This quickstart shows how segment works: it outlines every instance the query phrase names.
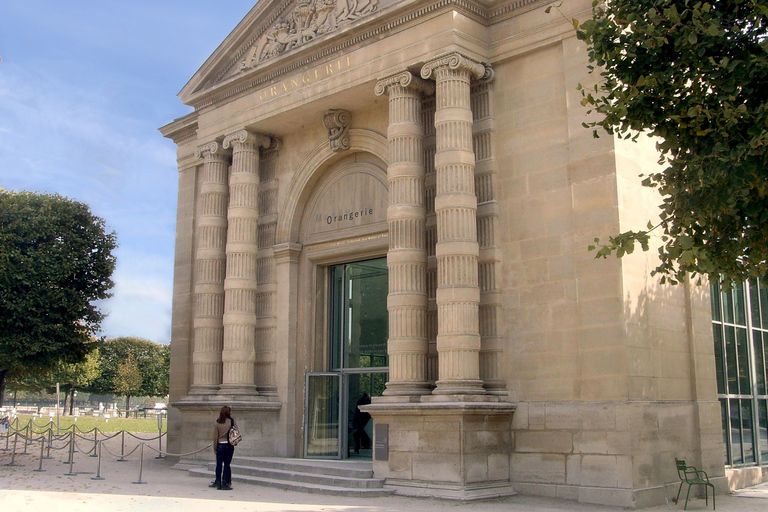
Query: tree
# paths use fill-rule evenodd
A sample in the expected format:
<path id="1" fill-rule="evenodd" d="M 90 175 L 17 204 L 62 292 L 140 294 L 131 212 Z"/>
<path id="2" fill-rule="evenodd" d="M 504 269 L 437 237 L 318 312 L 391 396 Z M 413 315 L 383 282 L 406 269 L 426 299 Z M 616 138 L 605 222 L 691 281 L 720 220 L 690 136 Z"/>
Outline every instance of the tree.
<path id="1" fill-rule="evenodd" d="M 111 277 L 116 260 L 112 252 L 116 246 L 116 233 L 106 231 L 104 220 L 92 214 L 87 205 L 58 195 L 27 192 L 10 192 L 0 188 L 0 406 L 2 401 L 5 376 L 10 372 L 33 371 L 50 369 L 59 362 L 70 363 L 81 361 L 94 346 L 93 335 L 97 332 L 104 317 L 94 302 L 108 297 L 113 284 Z"/>
<path id="2" fill-rule="evenodd" d="M 67 405 L 71 416 L 74 412 L 74 399 L 76 391 L 87 388 L 100 374 L 99 357 L 99 349 L 95 349 L 87 355 L 85 359 L 78 363 L 59 363 L 55 369 L 51 372 L 49 379 L 54 387 L 57 382 L 65 395 L 63 408 L 66 415 Z"/>
<path id="3" fill-rule="evenodd" d="M 87 388 L 93 393 L 125 395 L 127 403 L 125 407 L 129 407 L 130 396 L 164 396 L 168 394 L 168 385 L 170 361 L 170 351 L 168 346 L 159 344 L 145 339 L 134 337 L 119 337 L 106 340 L 99 345 L 101 375 Z M 136 386 L 132 374 L 132 364 L 138 369 L 138 374 L 141 379 L 140 383 Z M 131 364 L 126 363 L 131 360 Z"/>
<path id="4" fill-rule="evenodd" d="M 130 397 L 135 395 L 140 392 L 143 383 L 143 379 L 141 371 L 132 356 L 128 356 L 128 358 L 118 363 L 113 383 L 114 391 L 116 394 L 126 396 L 126 418 L 130 407 Z"/>
<path id="5" fill-rule="evenodd" d="M 663 198 L 659 225 L 648 224 L 648 230 L 623 232 L 602 245 L 597 238 L 598 257 L 631 253 L 638 242 L 648 251 L 651 231 L 661 229 L 660 265 L 652 272 L 675 285 L 688 273 L 707 275 L 715 282 L 722 276 L 727 284 L 753 277 L 768 277 L 768 85 L 768 0 L 611 0 L 603 4 L 593 2 L 593 19 L 576 25 L 578 37 L 587 42 L 591 71 L 599 70 L 600 82 L 591 89 L 582 88 L 583 102 L 603 116 L 601 121 L 585 123 L 585 127 L 599 128 L 623 138 L 636 138 L 641 132 L 656 138 L 663 170 L 644 176 L 643 185 L 656 188 Z"/>

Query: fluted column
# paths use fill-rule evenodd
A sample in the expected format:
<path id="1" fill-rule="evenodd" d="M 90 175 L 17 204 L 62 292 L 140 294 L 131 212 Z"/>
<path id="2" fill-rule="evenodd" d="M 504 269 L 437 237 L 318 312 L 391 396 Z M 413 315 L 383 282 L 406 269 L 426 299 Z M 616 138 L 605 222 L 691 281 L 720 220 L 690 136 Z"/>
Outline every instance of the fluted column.
<path id="1" fill-rule="evenodd" d="M 226 256 L 225 252 L 227 231 L 227 207 L 228 187 L 227 183 L 229 156 L 219 142 L 214 141 L 196 148 L 196 158 L 204 158 L 202 182 L 200 186 L 199 209 L 196 232 L 197 245 L 195 261 L 194 318 L 193 380 L 190 393 L 194 395 L 205 395 L 217 393 L 222 377 L 223 315 L 224 309 L 224 287 Z"/>
<path id="2" fill-rule="evenodd" d="M 470 107 L 470 80 L 484 77 L 486 70 L 484 65 L 453 52 L 425 64 L 420 74 L 424 79 L 432 77 L 436 80 L 436 111 L 435 115 L 436 145 L 435 161 L 436 181 L 435 211 L 437 218 L 437 237 L 436 254 L 438 269 L 438 285 L 436 295 L 438 311 L 438 331 L 437 340 L 439 375 L 434 394 L 484 394 L 479 372 L 479 356 L 481 345 L 479 330 L 479 312 L 480 292 L 478 282 L 478 257 L 479 251 L 476 222 L 477 202 L 474 185 L 475 159 L 472 142 L 473 117 Z"/>
<path id="3" fill-rule="evenodd" d="M 423 145 L 424 131 L 421 121 L 422 95 L 433 93 L 433 85 L 405 71 L 385 78 L 376 84 L 375 94 L 389 94 L 389 163 L 388 170 L 389 204 L 387 212 L 389 231 L 389 249 L 387 255 L 389 282 L 388 304 L 389 332 L 388 348 L 389 362 L 389 378 L 384 395 L 423 395 L 429 392 L 427 373 L 428 340 L 426 333 L 426 317 L 428 302 L 426 287 L 427 253 L 425 239 L 426 212 L 424 188 L 425 174 Z"/>
<path id="4" fill-rule="evenodd" d="M 225 137 L 223 147 L 232 149 L 232 166 L 229 178 L 229 205 L 227 213 L 226 276 L 224 284 L 223 349 L 222 353 L 223 369 L 221 392 L 229 394 L 257 395 L 254 371 L 255 353 L 258 234 L 259 207 L 258 203 L 259 185 L 259 147 L 269 147 L 270 137 L 242 130 Z"/>

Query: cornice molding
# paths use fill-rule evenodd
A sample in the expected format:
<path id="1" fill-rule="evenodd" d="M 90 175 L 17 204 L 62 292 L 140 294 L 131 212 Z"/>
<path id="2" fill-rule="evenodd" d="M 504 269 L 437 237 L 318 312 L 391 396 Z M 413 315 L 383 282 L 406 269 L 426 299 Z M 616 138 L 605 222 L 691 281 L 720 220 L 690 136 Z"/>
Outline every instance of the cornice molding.
<path id="1" fill-rule="evenodd" d="M 281 3 L 273 16 L 261 24 L 252 38 L 240 48 L 213 80 L 208 81 L 191 96 L 199 96 L 190 100 L 189 104 L 198 110 L 217 104 L 244 92 L 267 84 L 280 77 L 300 70 L 329 57 L 343 52 L 351 47 L 375 38 L 379 38 L 404 25 L 434 13 L 451 7 L 462 10 L 488 25 L 510 15 L 517 10 L 533 4 L 543 3 L 543 0 L 515 0 L 495 8 L 483 8 L 471 0 L 438 0 L 404 13 L 386 22 L 345 39 L 265 74 L 258 73 L 258 68 L 248 68 L 247 72 L 257 75 L 247 80 L 247 74 L 232 74 L 229 79 L 233 82 L 245 80 L 241 83 L 227 88 L 226 80 L 232 69 L 242 61 L 243 57 L 291 4 L 292 0 Z M 219 86 L 227 89 L 217 92 L 211 90 Z M 370 23 L 375 23 L 376 17 L 370 17 Z M 415 5 L 422 5 L 421 1 Z M 293 53 L 289 51 L 286 56 Z"/>
<path id="2" fill-rule="evenodd" d="M 196 136 L 198 127 L 197 121 L 198 117 L 197 113 L 194 112 L 177 119 L 163 126 L 158 129 L 163 136 L 172 140 L 178 145 Z"/>

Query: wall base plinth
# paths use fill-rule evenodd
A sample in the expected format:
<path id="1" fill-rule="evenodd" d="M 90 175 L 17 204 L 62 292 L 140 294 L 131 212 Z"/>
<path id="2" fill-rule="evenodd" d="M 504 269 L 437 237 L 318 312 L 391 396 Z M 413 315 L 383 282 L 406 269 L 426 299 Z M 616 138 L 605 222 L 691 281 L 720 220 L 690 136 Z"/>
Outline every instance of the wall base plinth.
<path id="1" fill-rule="evenodd" d="M 222 405 L 231 406 L 232 414 L 243 437 L 236 450 L 239 456 L 295 456 L 295 453 L 288 453 L 284 447 L 290 445 L 286 441 L 286 432 L 278 426 L 282 403 L 274 399 L 270 401 L 260 396 L 253 397 L 249 400 L 245 400 L 241 397 L 224 397 L 219 395 L 195 402 L 188 398 L 172 403 L 172 410 L 180 416 L 179 428 L 169 433 L 169 446 L 175 447 L 171 456 L 180 456 L 182 464 L 195 464 L 215 460 L 212 444 L 213 427 Z"/>
<path id="2" fill-rule="evenodd" d="M 518 494 L 508 482 L 488 483 L 473 485 L 461 485 L 439 484 L 428 482 L 418 482 L 405 480 L 387 479 L 386 487 L 395 489 L 396 494 L 405 496 L 424 497 L 432 497 L 463 501 L 469 501 L 502 497 Z"/>
<path id="3" fill-rule="evenodd" d="M 386 484 L 395 488 L 399 494 L 418 496 L 431 496 L 462 500 L 471 500 L 513 495 L 515 492 L 510 483 L 510 455 L 512 448 L 511 423 L 516 405 L 497 401 L 434 401 L 434 397 L 422 397 L 423 402 L 391 402 L 374 399 L 374 403 L 364 408 L 374 419 L 374 449 L 373 466 L 375 477 L 386 479 Z"/>

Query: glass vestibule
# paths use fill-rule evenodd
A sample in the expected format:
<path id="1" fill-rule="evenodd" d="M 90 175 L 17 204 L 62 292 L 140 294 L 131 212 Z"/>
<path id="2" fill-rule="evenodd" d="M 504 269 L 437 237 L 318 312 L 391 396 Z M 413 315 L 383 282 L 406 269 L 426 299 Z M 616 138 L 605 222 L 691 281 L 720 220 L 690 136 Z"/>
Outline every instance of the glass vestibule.
<path id="1" fill-rule="evenodd" d="M 725 451 L 724 456 L 726 464 L 731 466 L 748 465 L 768 465 L 768 284 L 757 279 L 752 279 L 736 286 L 728 292 L 723 292 L 717 284 L 713 285 L 711 291 L 714 343 L 718 392 L 721 408 Z"/>
<path id="2" fill-rule="evenodd" d="M 388 291 L 388 272 L 385 258 L 381 258 L 328 267 L 329 293 L 328 301 L 329 321 L 328 372 L 307 373 L 305 413 L 306 422 L 305 437 L 305 456 L 317 458 L 343 458 L 351 456 L 370 457 L 372 449 L 372 423 L 368 415 L 359 410 L 358 406 L 370 403 L 370 398 L 380 396 L 384 390 L 388 375 L 387 341 L 388 337 L 387 295 Z"/>

